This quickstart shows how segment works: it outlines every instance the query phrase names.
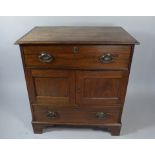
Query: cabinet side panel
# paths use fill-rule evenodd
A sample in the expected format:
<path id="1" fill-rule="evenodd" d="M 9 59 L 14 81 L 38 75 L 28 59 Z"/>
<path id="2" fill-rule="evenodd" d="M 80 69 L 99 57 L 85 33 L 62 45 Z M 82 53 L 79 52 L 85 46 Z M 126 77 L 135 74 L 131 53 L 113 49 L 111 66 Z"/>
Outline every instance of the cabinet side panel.
<path id="1" fill-rule="evenodd" d="M 31 69 L 25 68 L 25 64 L 24 61 L 25 63 L 24 58 L 23 49 L 21 45 L 20 44 L 20 49 L 22 61 L 24 72 L 25 78 L 27 89 L 29 101 L 32 115 L 32 119 L 34 120 L 34 116 L 33 112 L 32 103 L 34 102 L 35 98 L 35 91 L 33 83 L 32 74 L 31 76 L 32 72 L 31 74 Z"/>

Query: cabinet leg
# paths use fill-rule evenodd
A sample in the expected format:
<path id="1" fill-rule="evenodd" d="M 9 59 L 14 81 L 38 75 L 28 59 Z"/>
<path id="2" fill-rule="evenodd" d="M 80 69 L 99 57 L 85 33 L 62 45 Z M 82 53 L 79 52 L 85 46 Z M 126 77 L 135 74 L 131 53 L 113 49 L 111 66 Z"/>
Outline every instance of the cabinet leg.
<path id="1" fill-rule="evenodd" d="M 112 126 L 108 127 L 108 129 L 109 133 L 110 132 L 112 136 L 119 136 L 120 134 L 121 126 Z"/>
<path id="2" fill-rule="evenodd" d="M 37 134 L 42 134 L 43 133 L 43 129 L 44 127 L 42 125 L 38 124 L 32 123 L 34 133 Z"/>

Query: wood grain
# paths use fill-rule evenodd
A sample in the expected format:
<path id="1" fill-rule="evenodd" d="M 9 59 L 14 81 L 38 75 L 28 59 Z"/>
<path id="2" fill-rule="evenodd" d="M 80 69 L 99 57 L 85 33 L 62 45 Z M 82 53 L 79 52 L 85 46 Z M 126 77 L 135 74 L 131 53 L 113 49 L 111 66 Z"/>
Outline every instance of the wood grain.
<path id="1" fill-rule="evenodd" d="M 118 107 L 107 107 L 96 109 L 96 111 L 79 109 L 60 110 L 62 109 L 56 110 L 49 106 L 41 106 L 37 107 L 37 106 L 38 105 L 34 106 L 34 111 L 35 121 L 46 122 L 50 122 L 54 124 L 69 123 L 92 123 L 92 124 L 96 123 L 100 124 L 105 123 L 113 123 L 118 122 L 119 116 L 119 112 L 120 108 Z M 51 118 L 47 116 L 47 112 L 49 111 L 53 111 L 57 113 L 57 115 L 55 118 Z M 105 118 L 101 119 L 97 118 L 96 115 L 97 112 L 103 112 L 106 114 Z"/>
<path id="2" fill-rule="evenodd" d="M 121 98 L 122 100 L 122 92 L 124 92 L 126 88 L 126 83 L 124 83 L 124 78 L 125 80 L 127 76 L 128 78 L 128 72 L 118 71 L 76 71 L 76 96 L 76 100 L 78 105 L 82 106 L 95 107 L 100 107 L 108 105 L 114 105 L 123 104 Z"/>
<path id="3" fill-rule="evenodd" d="M 57 105 L 58 103 L 59 107 L 61 105 L 67 106 L 68 104 L 75 105 L 75 73 L 71 71 L 51 70 L 32 70 L 32 76 L 35 87 L 36 98 L 35 102 L 32 103 L 35 104 L 35 103 L 42 104 L 52 104 Z"/>
<path id="4" fill-rule="evenodd" d="M 130 44 L 128 45 L 134 44 L 138 44 L 138 41 L 135 39 L 127 32 L 122 28 L 120 27 L 60 27 L 62 26 L 58 27 L 59 26 L 55 27 L 36 27 L 33 29 L 28 33 L 18 40 L 17 39 L 16 44 Z"/>
<path id="5" fill-rule="evenodd" d="M 131 48 L 130 46 L 105 46 L 101 45 L 96 46 L 80 45 L 75 46 L 65 45 L 61 46 L 59 45 L 31 46 L 33 45 L 29 46 L 23 46 L 24 51 L 25 63 L 26 67 L 31 68 L 42 68 L 71 69 L 125 69 L 123 70 L 128 69 L 129 60 Z M 42 52 L 45 52 L 49 54 L 55 58 L 52 62 L 48 63 L 41 62 L 38 57 Z M 113 60 L 113 61 L 109 63 L 101 63 L 99 59 L 100 59 L 100 57 L 108 53 L 112 54 Z M 77 47 L 79 50 L 78 54 L 73 52 L 74 47 Z"/>
<path id="6" fill-rule="evenodd" d="M 32 115 L 32 122 L 34 133 L 42 133 L 44 128 L 48 127 L 52 127 L 56 125 L 64 125 L 96 127 L 105 129 L 113 135 L 119 135 L 121 128 L 121 119 L 125 98 L 128 82 L 134 49 L 134 45 L 139 43 L 121 27 L 36 27 L 15 43 L 20 45 L 20 47 L 24 70 Z M 49 63 L 41 62 L 38 57 L 42 52 L 46 52 L 54 57 L 53 61 Z M 99 58 L 106 54 L 111 54 L 113 59 L 108 63 L 101 63 Z M 102 119 L 97 118 L 96 113 L 101 112 L 106 113 L 106 117 Z M 55 118 L 47 117 L 48 111 L 55 112 L 56 116 Z M 75 46 L 79 50 L 74 52 Z"/>

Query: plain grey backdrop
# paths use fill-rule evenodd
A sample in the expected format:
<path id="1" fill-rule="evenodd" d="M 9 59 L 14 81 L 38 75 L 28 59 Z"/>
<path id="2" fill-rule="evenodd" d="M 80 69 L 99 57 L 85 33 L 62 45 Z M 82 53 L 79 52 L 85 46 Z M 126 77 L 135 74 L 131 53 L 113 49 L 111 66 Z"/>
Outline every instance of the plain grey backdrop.
<path id="1" fill-rule="evenodd" d="M 73 17 L 0 17 L 0 138 L 72 138 L 145 138 L 155 138 L 155 29 L 155 17 L 83 17 L 77 17 L 71 16 Z M 55 128 L 47 129 L 42 135 L 33 134 L 31 123 L 31 116 L 28 98 L 20 54 L 18 45 L 13 45 L 15 41 L 35 26 L 121 26 L 125 29 L 139 41 L 140 45 L 136 46 L 135 49 L 127 93 L 125 105 L 122 118 L 122 125 L 121 136 L 117 137 L 112 137 L 109 133 L 98 130 L 69 128 Z"/>

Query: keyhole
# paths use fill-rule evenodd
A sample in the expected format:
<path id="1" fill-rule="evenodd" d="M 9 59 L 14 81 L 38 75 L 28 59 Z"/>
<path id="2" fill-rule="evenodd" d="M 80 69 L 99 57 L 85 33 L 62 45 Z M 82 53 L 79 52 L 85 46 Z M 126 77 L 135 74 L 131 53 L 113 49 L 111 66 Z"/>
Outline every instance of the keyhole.
<path id="1" fill-rule="evenodd" d="M 75 54 L 79 52 L 79 48 L 77 47 L 73 47 L 73 51 Z"/>

